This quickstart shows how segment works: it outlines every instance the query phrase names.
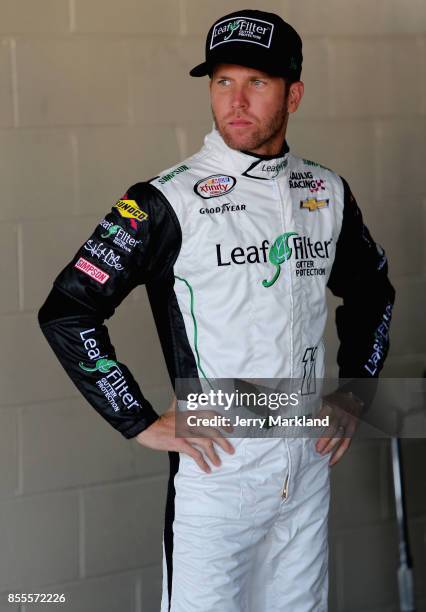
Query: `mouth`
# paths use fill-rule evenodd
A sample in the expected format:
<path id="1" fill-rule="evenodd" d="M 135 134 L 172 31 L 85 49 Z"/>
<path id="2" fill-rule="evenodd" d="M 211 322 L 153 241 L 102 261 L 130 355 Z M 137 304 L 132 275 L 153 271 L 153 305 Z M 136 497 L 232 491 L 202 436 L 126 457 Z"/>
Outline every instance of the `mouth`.
<path id="1" fill-rule="evenodd" d="M 233 127 L 246 127 L 253 124 L 252 123 L 252 122 L 248 120 L 240 119 L 236 119 L 229 121 L 228 124 Z"/>

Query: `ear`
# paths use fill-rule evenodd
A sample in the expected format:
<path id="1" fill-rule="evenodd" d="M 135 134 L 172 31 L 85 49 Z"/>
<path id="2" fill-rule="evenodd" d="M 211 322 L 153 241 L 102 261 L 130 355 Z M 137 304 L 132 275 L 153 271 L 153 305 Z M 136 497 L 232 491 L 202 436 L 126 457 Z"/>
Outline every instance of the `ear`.
<path id="1" fill-rule="evenodd" d="M 289 113 L 294 113 L 298 108 L 303 96 L 304 92 L 304 84 L 302 81 L 298 81 L 291 84 L 290 87 L 287 102 L 287 109 Z"/>

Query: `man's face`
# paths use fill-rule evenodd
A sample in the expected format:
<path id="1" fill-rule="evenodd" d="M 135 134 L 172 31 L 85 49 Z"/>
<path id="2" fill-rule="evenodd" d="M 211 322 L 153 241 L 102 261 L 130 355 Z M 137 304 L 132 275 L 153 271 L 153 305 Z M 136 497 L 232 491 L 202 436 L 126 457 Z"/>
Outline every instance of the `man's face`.
<path id="1" fill-rule="evenodd" d="M 286 90 L 286 84 L 283 78 L 270 75 L 259 70 L 233 64 L 218 64 L 214 69 L 210 83 L 211 106 L 216 127 L 229 147 L 239 150 L 245 150 L 260 154 L 273 154 L 279 151 L 284 140 L 288 116 L 288 96 Z"/>

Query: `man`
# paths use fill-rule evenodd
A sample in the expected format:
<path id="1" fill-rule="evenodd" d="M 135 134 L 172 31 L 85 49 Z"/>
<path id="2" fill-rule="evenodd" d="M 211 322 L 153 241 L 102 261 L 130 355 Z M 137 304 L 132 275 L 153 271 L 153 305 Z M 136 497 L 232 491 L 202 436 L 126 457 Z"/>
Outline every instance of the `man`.
<path id="1" fill-rule="evenodd" d="M 394 291 L 389 282 L 385 253 L 371 238 L 347 183 L 333 172 L 317 164 L 291 155 L 285 139 L 288 116 L 296 111 L 303 97 L 301 40 L 295 30 L 275 14 L 243 9 L 219 19 L 210 29 L 206 43 L 206 61 L 190 71 L 192 76 L 210 75 L 211 102 L 215 125 L 200 152 L 149 181 L 136 184 L 115 204 L 58 278 L 38 316 L 44 333 L 72 380 L 95 409 L 117 430 L 151 448 L 169 451 L 171 468 L 164 535 L 162 612 L 319 611 L 327 610 L 327 523 L 329 499 L 329 467 L 345 453 L 351 441 L 332 430 L 320 439 L 283 437 L 258 439 L 235 438 L 232 445 L 218 428 L 211 435 L 195 439 L 175 436 L 175 401 L 160 418 L 143 395 L 128 368 L 118 360 L 103 323 L 134 287 L 145 282 L 172 384 L 178 379 L 282 378 L 305 380 L 307 361 L 314 365 L 316 378 L 324 376 L 325 287 L 344 300 L 337 310 L 339 376 L 349 378 L 377 378 L 388 350 L 388 334 Z M 353 408 L 362 404 L 354 395 L 341 393 Z M 354 431 L 353 419 L 345 418 L 347 433 Z"/>

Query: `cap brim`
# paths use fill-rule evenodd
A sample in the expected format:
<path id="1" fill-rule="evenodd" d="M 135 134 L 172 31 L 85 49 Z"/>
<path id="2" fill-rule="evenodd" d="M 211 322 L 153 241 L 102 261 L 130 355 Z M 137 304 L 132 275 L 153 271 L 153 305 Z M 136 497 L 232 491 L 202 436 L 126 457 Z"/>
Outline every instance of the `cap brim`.
<path id="1" fill-rule="evenodd" d="M 200 77 L 208 75 L 210 71 L 210 68 L 207 62 L 203 62 L 192 69 L 189 74 L 194 77 Z"/>

